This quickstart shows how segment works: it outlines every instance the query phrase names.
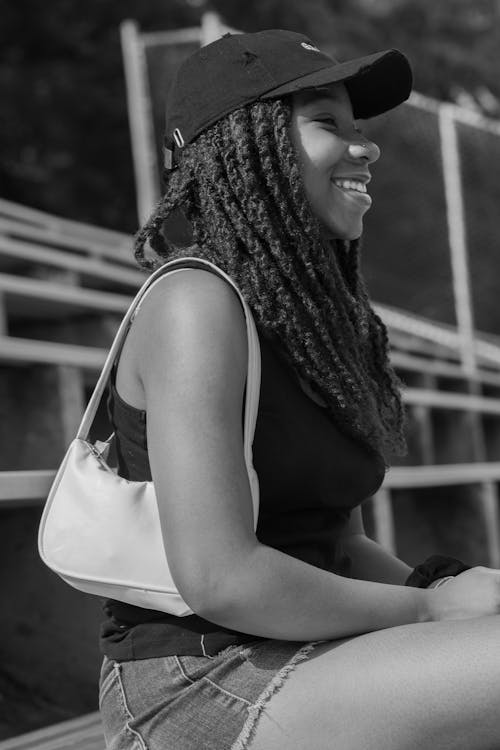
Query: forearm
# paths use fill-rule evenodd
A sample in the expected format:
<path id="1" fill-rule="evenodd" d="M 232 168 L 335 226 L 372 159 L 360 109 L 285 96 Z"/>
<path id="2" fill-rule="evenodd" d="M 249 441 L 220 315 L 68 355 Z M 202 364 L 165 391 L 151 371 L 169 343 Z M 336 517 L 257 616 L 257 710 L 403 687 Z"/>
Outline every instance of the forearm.
<path id="1" fill-rule="evenodd" d="M 427 598 L 429 594 L 425 590 L 342 577 L 322 570 L 268 547 L 257 545 L 252 551 L 244 556 L 220 585 L 218 595 L 198 612 L 208 619 L 223 626 L 264 637 L 288 640 L 323 640 L 339 638 L 429 619 L 427 612 Z"/>
<path id="2" fill-rule="evenodd" d="M 363 534 L 354 534 L 342 539 L 342 550 L 347 553 L 351 559 L 352 564 L 351 573 L 353 578 L 390 584 L 403 585 L 412 571 L 411 567 L 382 547 L 376 542 Z"/>

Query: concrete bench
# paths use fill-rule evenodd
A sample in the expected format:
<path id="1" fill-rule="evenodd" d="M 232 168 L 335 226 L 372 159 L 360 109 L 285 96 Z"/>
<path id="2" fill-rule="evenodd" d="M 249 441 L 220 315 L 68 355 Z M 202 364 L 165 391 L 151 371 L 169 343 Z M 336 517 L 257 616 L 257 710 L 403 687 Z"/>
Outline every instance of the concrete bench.
<path id="1" fill-rule="evenodd" d="M 9 739 L 0 742 L 0 750 L 105 750 L 105 745 L 99 713 L 95 712 L 74 719 L 62 722 Z"/>

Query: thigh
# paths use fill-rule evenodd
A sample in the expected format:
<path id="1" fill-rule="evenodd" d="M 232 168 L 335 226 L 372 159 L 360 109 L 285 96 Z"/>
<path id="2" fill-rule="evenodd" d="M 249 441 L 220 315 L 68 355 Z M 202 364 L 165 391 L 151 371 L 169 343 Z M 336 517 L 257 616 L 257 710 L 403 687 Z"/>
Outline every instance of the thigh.
<path id="1" fill-rule="evenodd" d="M 251 750 L 353 750 L 496 750 L 500 745 L 500 615 L 466 620 L 406 625 L 318 645 L 309 659 L 298 664 L 279 691 L 266 703 L 249 746 Z"/>

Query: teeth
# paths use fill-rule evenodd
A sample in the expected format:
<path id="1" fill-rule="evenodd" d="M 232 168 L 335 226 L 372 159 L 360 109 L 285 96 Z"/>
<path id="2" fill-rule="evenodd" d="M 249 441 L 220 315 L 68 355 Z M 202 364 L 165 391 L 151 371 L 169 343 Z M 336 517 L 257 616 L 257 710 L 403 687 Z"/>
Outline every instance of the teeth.
<path id="1" fill-rule="evenodd" d="M 347 189 L 354 190 L 359 192 L 366 193 L 366 185 L 361 182 L 352 180 L 340 179 L 333 180 L 335 185 L 343 189 Z"/>

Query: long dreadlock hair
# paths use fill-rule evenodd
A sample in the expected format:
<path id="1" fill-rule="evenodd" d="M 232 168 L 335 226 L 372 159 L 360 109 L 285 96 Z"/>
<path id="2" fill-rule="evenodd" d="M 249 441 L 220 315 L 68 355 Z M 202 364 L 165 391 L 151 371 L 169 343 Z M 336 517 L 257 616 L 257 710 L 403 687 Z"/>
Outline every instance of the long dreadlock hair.
<path id="1" fill-rule="evenodd" d="M 370 304 L 368 293 L 360 271 L 360 241 L 326 241 L 307 200 L 297 158 L 290 136 L 291 104 L 287 98 L 246 105 L 224 117 L 183 148 L 177 168 L 164 174 L 166 190 L 148 221 L 135 237 L 135 256 L 140 266 L 153 270 L 168 260 L 192 254 L 207 259 L 222 268 L 237 284 L 251 308 L 261 334 L 276 345 L 290 366 L 326 404 L 327 414 L 341 431 L 381 457 L 388 468 L 390 456 L 406 454 L 405 420 L 400 391 L 401 383 L 389 362 L 387 329 Z M 194 245 L 187 250 L 170 242 L 163 232 L 165 221 L 180 209 L 190 222 Z M 154 252 L 153 259 L 145 257 L 146 243 Z"/>

